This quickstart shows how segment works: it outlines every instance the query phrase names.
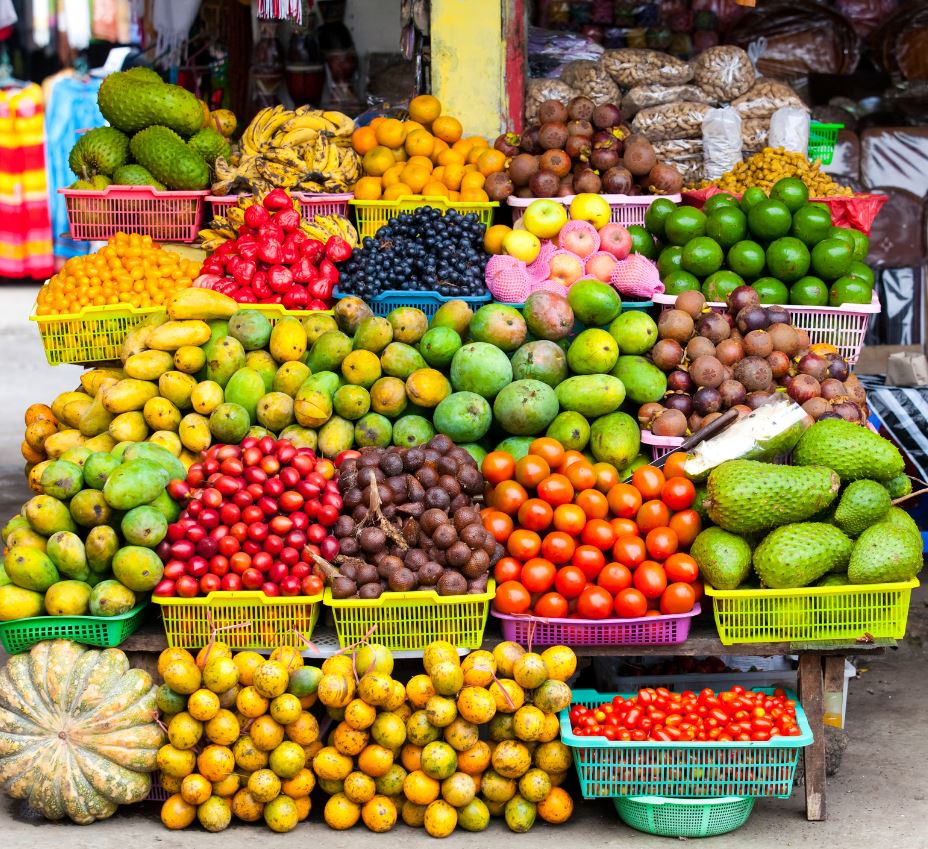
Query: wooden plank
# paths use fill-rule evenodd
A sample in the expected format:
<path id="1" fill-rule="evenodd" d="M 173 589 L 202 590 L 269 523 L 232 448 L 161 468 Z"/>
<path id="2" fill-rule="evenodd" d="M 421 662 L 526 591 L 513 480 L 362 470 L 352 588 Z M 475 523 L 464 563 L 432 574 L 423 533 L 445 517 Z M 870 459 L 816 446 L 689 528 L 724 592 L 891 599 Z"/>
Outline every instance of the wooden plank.
<path id="1" fill-rule="evenodd" d="M 807 816 L 808 821 L 822 821 L 826 819 L 826 778 L 824 730 L 823 663 L 821 657 L 810 654 L 801 654 L 799 661 L 799 682 L 801 703 L 806 714 L 814 736 L 814 742 L 804 749 L 805 785 Z"/>

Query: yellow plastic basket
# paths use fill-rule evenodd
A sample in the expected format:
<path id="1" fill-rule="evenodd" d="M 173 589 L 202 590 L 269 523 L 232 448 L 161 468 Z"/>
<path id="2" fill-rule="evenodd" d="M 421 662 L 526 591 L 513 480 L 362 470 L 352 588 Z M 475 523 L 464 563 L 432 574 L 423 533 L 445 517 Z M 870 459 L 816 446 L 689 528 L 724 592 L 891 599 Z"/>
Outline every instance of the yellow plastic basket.
<path id="1" fill-rule="evenodd" d="M 387 592 L 374 600 L 334 599 L 329 588 L 325 589 L 324 604 L 331 608 L 340 645 L 345 647 L 356 643 L 374 629 L 372 639 L 392 650 L 421 650 L 434 640 L 447 640 L 457 647 L 475 649 L 481 647 L 491 600 L 495 597 L 495 581 L 490 579 L 485 593 L 462 596 L 442 596 L 432 590 L 403 593 Z"/>
<path id="2" fill-rule="evenodd" d="M 152 601 L 160 605 L 168 647 L 198 648 L 207 644 L 214 629 L 229 628 L 216 637 L 235 649 L 272 649 L 281 646 L 292 646 L 303 648 L 305 644 L 303 637 L 310 638 L 318 620 L 323 595 L 268 598 L 262 591 L 219 591 L 200 598 L 152 597 Z"/>
<path id="3" fill-rule="evenodd" d="M 241 303 L 240 309 L 254 310 L 263 314 L 273 326 L 284 317 L 293 317 L 301 320 L 313 315 L 333 315 L 333 310 L 289 310 L 284 308 L 282 304 L 257 304 Z"/>
<path id="4" fill-rule="evenodd" d="M 798 588 L 794 589 L 718 590 L 706 585 L 705 594 L 713 599 L 714 617 L 720 640 L 725 645 L 744 643 L 783 642 L 853 641 L 866 635 L 876 638 L 899 639 L 904 638 L 912 590 L 920 585 L 915 578 L 907 582 L 878 584 Z"/>
<path id="5" fill-rule="evenodd" d="M 137 308 L 127 304 L 118 304 L 98 307 L 85 307 L 78 313 L 51 316 L 32 314 L 29 319 L 37 324 L 49 365 L 88 363 L 119 359 L 120 348 L 128 332 L 156 313 L 164 311 L 164 307 Z"/>
<path id="6" fill-rule="evenodd" d="M 451 201 L 442 197 L 420 196 L 402 196 L 397 199 L 387 201 L 355 200 L 349 201 L 356 211 L 357 227 L 360 238 L 374 237 L 379 229 L 401 213 L 414 211 L 419 208 L 428 206 L 440 209 L 445 213 L 452 209 L 462 214 L 475 213 L 483 224 L 488 227 L 492 224 L 494 209 L 499 206 L 498 202 L 473 202 Z"/>

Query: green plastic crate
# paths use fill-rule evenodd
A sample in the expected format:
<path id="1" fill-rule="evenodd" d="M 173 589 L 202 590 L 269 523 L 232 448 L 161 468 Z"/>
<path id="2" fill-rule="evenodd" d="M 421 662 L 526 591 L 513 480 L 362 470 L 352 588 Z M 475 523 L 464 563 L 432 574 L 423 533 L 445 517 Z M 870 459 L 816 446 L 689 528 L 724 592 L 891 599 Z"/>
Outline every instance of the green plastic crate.
<path id="1" fill-rule="evenodd" d="M 829 165 L 832 161 L 839 131 L 845 126 L 841 124 L 821 123 L 813 120 L 810 124 L 810 131 L 807 156 L 810 161 L 819 160 L 822 165 Z"/>
<path id="2" fill-rule="evenodd" d="M 0 640 L 9 655 L 26 651 L 39 642 L 51 639 L 68 639 L 83 644 L 104 647 L 116 647 L 138 630 L 144 620 L 148 604 L 143 602 L 124 614 L 111 617 L 77 616 L 42 616 L 10 621 L 0 624 Z"/>
<path id="3" fill-rule="evenodd" d="M 712 799 L 689 800 L 650 796 L 618 797 L 613 800 L 618 815 L 627 825 L 640 831 L 657 836 L 684 838 L 697 838 L 721 835 L 739 828 L 745 824 L 754 806 L 755 799 L 751 797 L 723 797 Z"/>
<path id="4" fill-rule="evenodd" d="M 603 737 L 584 737 L 573 734 L 568 707 L 560 712 L 561 741 L 572 750 L 583 797 L 587 799 L 632 796 L 656 796 L 680 798 L 715 798 L 725 796 L 741 796 L 786 798 L 790 795 L 801 749 L 813 742 L 813 733 L 794 691 L 786 691 L 795 702 L 800 737 L 776 737 L 767 741 L 735 742 L 673 742 L 646 741 L 634 742 L 610 741 Z M 612 700 L 617 694 L 582 689 L 573 691 L 572 704 L 593 707 Z M 772 688 L 756 688 L 755 692 L 774 693 Z M 626 700 L 631 694 L 618 694 Z"/>

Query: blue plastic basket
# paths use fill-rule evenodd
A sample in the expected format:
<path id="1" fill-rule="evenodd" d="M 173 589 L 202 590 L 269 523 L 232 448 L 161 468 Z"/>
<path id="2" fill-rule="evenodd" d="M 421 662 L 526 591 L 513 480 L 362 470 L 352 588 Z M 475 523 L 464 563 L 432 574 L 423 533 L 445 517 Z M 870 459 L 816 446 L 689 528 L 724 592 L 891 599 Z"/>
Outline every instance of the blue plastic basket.
<path id="1" fill-rule="evenodd" d="M 738 742 L 685 742 L 667 743 L 655 741 L 626 742 L 610 741 L 603 737 L 584 737 L 573 734 L 568 708 L 560 712 L 561 741 L 572 749 L 583 797 L 587 799 L 626 796 L 658 796 L 680 798 L 695 798 L 733 796 L 786 798 L 790 795 L 801 749 L 814 741 L 812 731 L 794 692 L 787 691 L 788 697 L 796 701 L 797 722 L 801 735 L 794 737 L 776 737 L 766 741 Z M 591 708 L 612 700 L 617 694 L 602 694 L 595 690 L 573 690 L 572 706 L 578 704 Z M 774 693 L 771 688 L 757 688 L 755 692 Z M 627 699 L 631 694 L 620 694 Z"/>
<path id="2" fill-rule="evenodd" d="M 420 309 L 425 313 L 426 317 L 431 318 L 443 304 L 455 300 L 462 300 L 475 310 L 491 301 L 492 297 L 488 292 L 485 296 L 467 297 L 442 296 L 434 292 L 424 291 L 409 291 L 389 290 L 365 301 L 376 316 L 386 316 L 395 309 L 403 307 L 411 307 Z M 337 287 L 333 292 L 333 297 L 337 300 L 349 297 L 351 293 L 341 291 Z"/>

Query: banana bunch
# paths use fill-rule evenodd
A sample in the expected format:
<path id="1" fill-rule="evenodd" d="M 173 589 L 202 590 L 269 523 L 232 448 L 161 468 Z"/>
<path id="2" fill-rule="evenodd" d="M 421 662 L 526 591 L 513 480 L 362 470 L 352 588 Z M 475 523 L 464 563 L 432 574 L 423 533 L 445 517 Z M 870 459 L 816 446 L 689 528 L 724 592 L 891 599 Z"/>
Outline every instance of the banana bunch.
<path id="1" fill-rule="evenodd" d="M 216 166 L 217 177 L 212 189 L 215 195 L 249 191 L 262 192 L 274 187 L 311 192 L 348 192 L 362 175 L 360 159 L 351 146 L 351 135 L 355 128 L 353 120 L 341 112 L 317 110 L 305 105 L 291 111 L 279 106 L 262 109 L 243 132 L 237 164 L 218 159 Z"/>

